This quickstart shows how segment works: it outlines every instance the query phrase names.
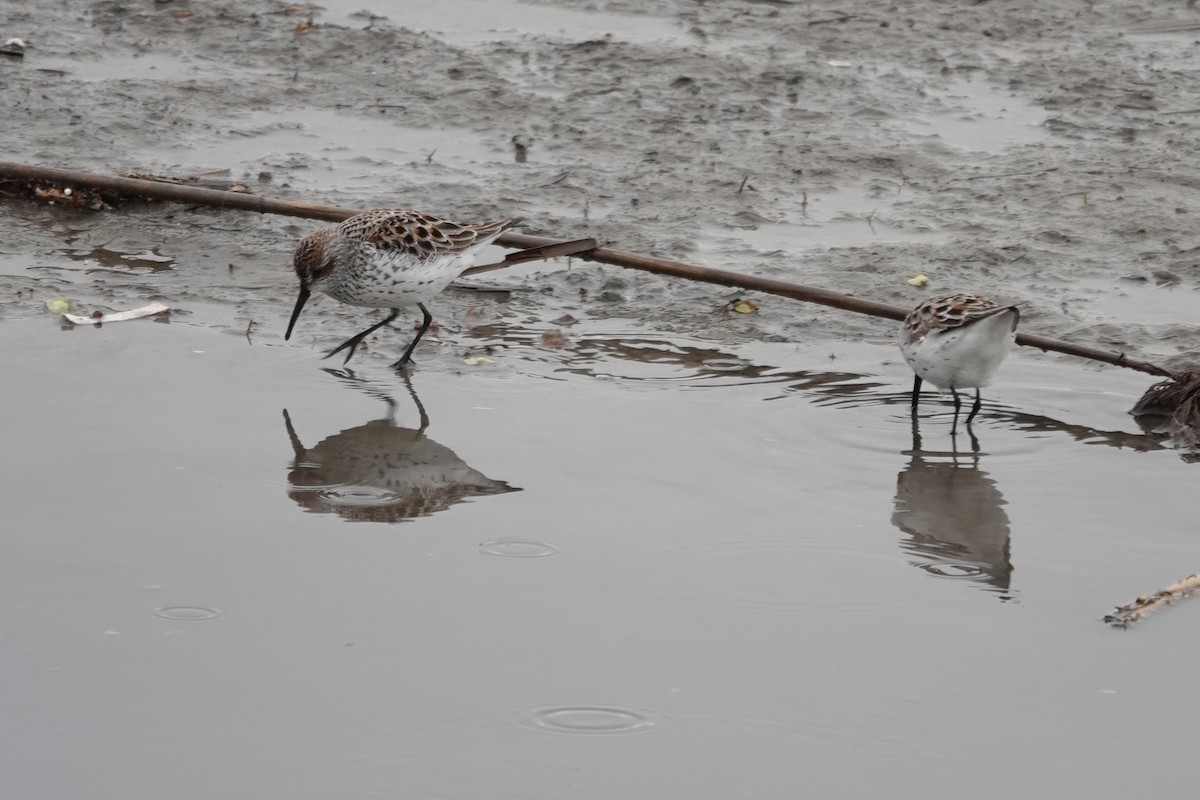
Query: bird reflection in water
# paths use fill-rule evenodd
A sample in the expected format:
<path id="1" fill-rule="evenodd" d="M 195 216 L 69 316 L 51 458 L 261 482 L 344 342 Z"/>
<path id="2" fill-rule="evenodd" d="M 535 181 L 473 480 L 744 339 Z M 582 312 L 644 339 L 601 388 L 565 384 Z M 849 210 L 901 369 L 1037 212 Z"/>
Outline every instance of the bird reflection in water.
<path id="1" fill-rule="evenodd" d="M 1001 595 L 1002 600 L 1012 599 L 1009 589 L 1013 568 L 1010 558 L 1010 521 L 1004 509 L 1005 502 L 993 479 L 980 468 L 980 445 L 969 428 L 970 452 L 962 454 L 954 442 L 950 451 L 927 451 L 922 449 L 917 416 L 913 413 L 913 444 L 908 465 L 898 474 L 893 524 L 911 538 L 901 544 L 902 549 L 922 559 L 913 563 L 931 574 L 972 580 Z"/>
<path id="2" fill-rule="evenodd" d="M 433 514 L 472 497 L 520 491 L 503 481 L 491 479 L 469 466 L 451 450 L 425 435 L 430 420 L 407 377 L 405 383 L 419 413 L 419 428 L 400 427 L 395 421 L 396 403 L 389 394 L 355 377 L 349 370 L 325 370 L 388 404 L 387 416 L 330 436 L 308 449 L 302 444 L 286 408 L 282 413 L 295 456 L 289 474 L 288 496 L 311 513 L 334 513 L 349 521 L 397 522 Z"/>

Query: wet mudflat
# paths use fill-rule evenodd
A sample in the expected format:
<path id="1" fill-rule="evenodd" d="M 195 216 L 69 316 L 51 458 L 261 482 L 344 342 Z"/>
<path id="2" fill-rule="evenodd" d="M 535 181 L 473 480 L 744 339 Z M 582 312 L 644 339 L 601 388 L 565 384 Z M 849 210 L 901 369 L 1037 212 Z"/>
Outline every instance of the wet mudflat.
<path id="1" fill-rule="evenodd" d="M 452 290 L 430 306 L 442 327 L 423 342 L 408 381 L 389 371 L 416 314 L 371 340 L 346 369 L 319 354 L 380 316 L 317 300 L 289 344 L 281 339 L 294 294 L 289 248 L 309 222 L 152 204 L 86 214 L 12 199 L 0 215 L 0 366 L 7 403 L 0 424 L 5 511 L 0 543 L 3 774 L 14 797 L 689 797 L 805 794 L 844 797 L 1164 793 L 1192 786 L 1188 719 L 1195 610 L 1187 602 L 1123 634 L 1099 622 L 1107 610 L 1196 570 L 1195 468 L 1144 435 L 1125 412 L 1152 381 L 1139 374 L 1020 350 L 1003 367 L 971 436 L 949 437 L 949 403 L 929 391 L 915 422 L 906 403 L 911 376 L 892 344 L 893 324 L 761 297 L 754 315 L 727 311 L 733 292 L 573 262 L 486 276 L 487 292 Z M 1048 4 L 1037 19 L 988 3 L 951 22 L 918 2 L 885 19 L 847 16 L 837 5 L 689 4 L 504 4 L 501 21 L 463 0 L 461 25 L 378 6 L 379 21 L 334 7 L 297 34 L 298 14 L 278 6 L 79 3 L 7 17 L 32 43 L 24 63 L 5 63 L 9 107 L 42 113 L 0 121 L 14 158 L 101 171 L 231 169 L 259 192 L 362 207 L 398 203 L 468 220 L 523 215 L 532 233 L 596 236 L 617 245 L 909 303 L 940 289 L 977 289 L 1023 306 L 1026 329 L 1178 364 L 1197 361 L 1196 270 L 1187 174 L 1165 168 L 1186 157 L 1196 97 L 1187 36 L 1134 6 Z M 131 308 L 158 297 L 173 308 L 169 318 L 63 329 L 42 303 L 59 294 L 83 311 Z M 514 134 L 532 139 L 527 162 L 514 160 Z M 933 280 L 925 291 L 904 282 L 919 271 Z"/>

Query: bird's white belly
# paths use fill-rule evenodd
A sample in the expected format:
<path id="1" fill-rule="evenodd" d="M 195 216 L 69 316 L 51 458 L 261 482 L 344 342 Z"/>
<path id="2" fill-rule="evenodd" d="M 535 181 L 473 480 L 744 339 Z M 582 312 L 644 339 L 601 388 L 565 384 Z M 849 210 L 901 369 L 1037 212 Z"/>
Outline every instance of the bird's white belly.
<path id="1" fill-rule="evenodd" d="M 920 340 L 902 347 L 902 352 L 908 364 L 918 376 L 941 389 L 976 388 L 986 386 L 1012 347 L 1014 338 L 1011 315 L 1004 312 L 956 330 L 930 333 Z"/>

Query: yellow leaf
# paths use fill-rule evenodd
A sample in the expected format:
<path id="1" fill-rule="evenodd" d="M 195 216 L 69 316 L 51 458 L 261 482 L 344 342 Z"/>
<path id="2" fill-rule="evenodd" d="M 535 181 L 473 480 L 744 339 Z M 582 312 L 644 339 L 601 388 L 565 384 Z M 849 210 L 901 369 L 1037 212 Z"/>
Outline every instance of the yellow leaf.
<path id="1" fill-rule="evenodd" d="M 71 307 L 69 299 L 61 296 L 57 296 L 45 300 L 45 307 L 50 314 L 60 315 L 69 311 Z"/>
<path id="2" fill-rule="evenodd" d="M 907 283 L 912 286 L 921 287 L 925 286 L 929 281 L 929 277 L 923 274 L 919 274 L 911 278 L 907 279 Z"/>

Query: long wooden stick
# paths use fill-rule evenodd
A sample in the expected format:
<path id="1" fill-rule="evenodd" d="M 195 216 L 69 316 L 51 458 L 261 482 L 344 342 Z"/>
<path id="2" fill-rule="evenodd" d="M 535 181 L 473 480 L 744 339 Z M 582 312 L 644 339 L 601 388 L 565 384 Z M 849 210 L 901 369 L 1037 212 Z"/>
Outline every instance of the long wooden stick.
<path id="1" fill-rule="evenodd" d="M 165 182 L 96 174 L 80 171 L 0 161 L 0 177 L 31 182 L 48 182 L 112 192 L 128 197 L 140 197 L 242 210 L 339 222 L 358 212 L 343 208 L 272 199 L 241 192 L 233 192 Z"/>
<path id="2" fill-rule="evenodd" d="M 0 177 L 34 183 L 47 182 L 114 192 L 124 195 L 339 222 L 359 212 L 352 209 L 268 198 L 255 195 L 162 182 L 0 161 Z M 722 270 L 604 247 L 598 247 L 580 257 L 599 262 L 665 275 L 772 294 L 864 314 L 897 320 L 903 319 L 910 310 L 903 307 L 864 299 L 833 291 L 780 280 Z M 1173 372 L 1155 364 L 1131 359 L 1126 354 L 1096 349 L 1026 333 L 1017 333 L 1017 344 L 1079 357 L 1123 367 L 1162 377 L 1173 377 Z M 506 232 L 496 243 L 511 248 L 528 249 L 563 244 L 556 239 Z"/>

